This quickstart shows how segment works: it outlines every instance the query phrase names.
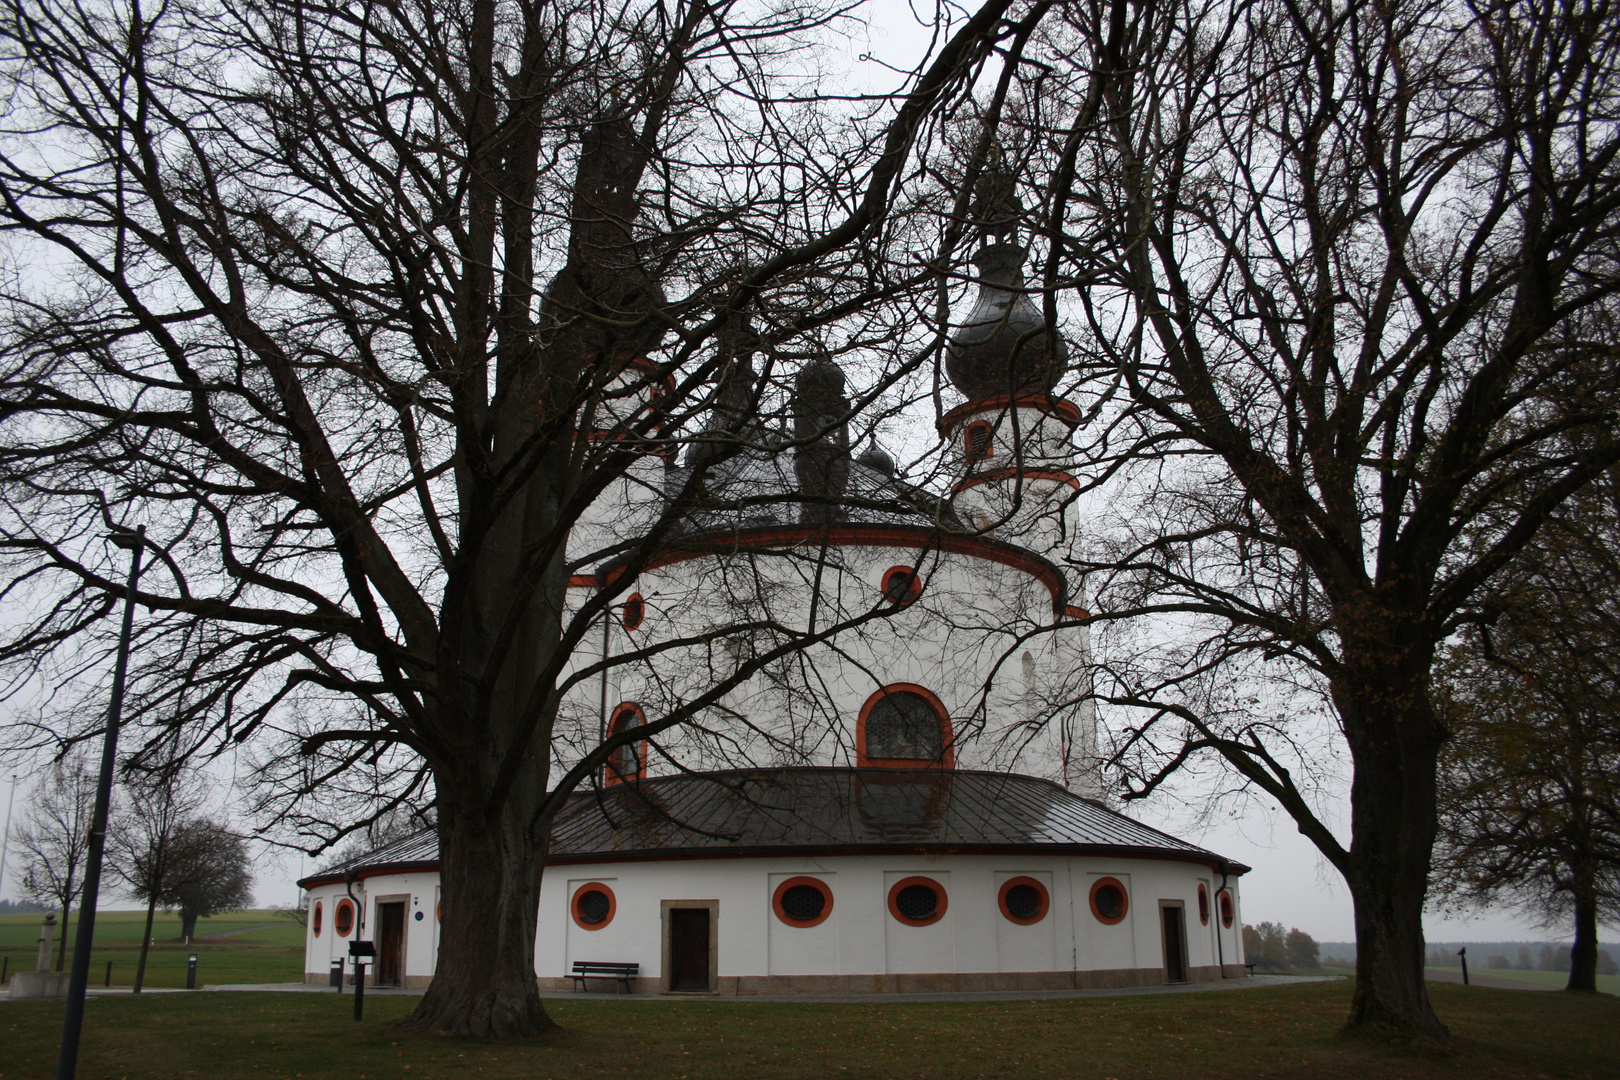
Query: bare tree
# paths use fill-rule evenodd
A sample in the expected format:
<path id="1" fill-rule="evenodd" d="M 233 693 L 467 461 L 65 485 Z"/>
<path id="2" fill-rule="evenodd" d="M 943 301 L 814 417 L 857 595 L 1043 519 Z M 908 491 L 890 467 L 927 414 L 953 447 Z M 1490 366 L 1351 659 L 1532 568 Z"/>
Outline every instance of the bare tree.
<path id="1" fill-rule="evenodd" d="M 1058 9 L 1009 81 L 1006 143 L 1024 155 L 1029 221 L 1048 249 L 1037 283 L 1051 325 L 1067 313 L 1080 329 L 1078 387 L 1092 413 L 1086 482 L 1097 497 L 1085 565 L 1100 661 L 1094 691 L 1123 728 L 1116 758 L 1142 797 L 1210 758 L 1284 809 L 1348 882 L 1357 915 L 1357 980 L 1348 1027 L 1439 1044 L 1449 1039 L 1424 990 L 1422 917 L 1437 826 L 1437 762 L 1448 731 L 1429 688 L 1436 650 L 1471 615 L 1471 606 L 1564 501 L 1620 458 L 1613 334 L 1600 312 L 1618 286 L 1620 21 L 1605 0 L 1567 4 L 1433 0 L 1204 3 L 1101 0 Z M 1349 839 L 1337 837 L 1311 788 L 1324 728 L 1341 740 L 1352 764 Z"/>
<path id="2" fill-rule="evenodd" d="M 53 763 L 32 794 L 31 801 L 14 833 L 22 859 L 22 887 L 29 897 L 58 906 L 62 912 L 61 935 L 55 969 L 63 970 L 71 909 L 83 890 L 82 865 L 87 853 L 89 829 L 95 805 L 96 774 L 79 753 L 71 753 Z"/>
<path id="3" fill-rule="evenodd" d="M 109 867 L 122 878 L 130 896 L 147 904 L 146 916 L 132 992 L 139 994 L 142 989 L 157 907 L 169 891 L 168 882 L 174 877 L 175 843 L 185 823 L 199 812 L 207 793 L 199 778 L 182 763 L 168 762 L 149 772 L 126 772 L 123 786 L 123 809 L 109 821 L 107 859 Z"/>
<path id="4" fill-rule="evenodd" d="M 633 650 L 576 665 L 640 569 L 690 517 L 714 465 L 744 452 L 780 457 L 849 419 L 829 416 L 782 438 L 788 372 L 860 348 L 882 369 L 848 408 L 858 416 L 933 354 L 911 352 L 893 320 L 862 318 L 877 302 L 935 279 L 898 195 L 914 146 L 940 104 L 959 98 L 1001 38 L 1026 34 L 1044 5 L 1011 25 L 1008 0 L 990 0 L 893 94 L 855 103 L 817 89 L 814 53 L 851 13 L 834 2 L 745 9 L 728 1 L 537 4 L 523 0 L 348 5 L 271 0 L 176 6 L 11 3 L 0 14 L 9 121 L 0 170 L 0 220 L 25 260 L 67 268 L 46 281 L 15 271 L 7 290 L 0 414 L 8 584 L 31 614 L 3 650 L 16 663 L 83 663 L 121 589 L 94 537 L 110 520 L 145 520 L 158 557 L 137 598 L 144 611 L 131 694 L 153 724 L 138 755 L 179 736 L 185 755 L 258 739 L 267 783 L 260 809 L 294 823 L 315 850 L 403 806 L 435 806 L 447 902 L 438 973 L 413 1022 L 435 1030 L 514 1037 L 548 1029 L 531 970 L 538 887 L 551 817 L 569 791 L 621 749 L 688 722 L 758 672 L 881 611 L 798 625 L 776 620 L 742 626 L 763 635 L 720 678 L 633 726 L 575 725 L 560 755 L 558 718 L 570 693 L 647 654 Z M 767 419 L 752 433 L 708 421 L 723 407 Z M 590 514 L 604 492 L 637 509 L 608 521 Z M 657 464 L 679 460 L 686 446 L 697 464 L 670 487 Z M 707 649 L 725 628 L 711 627 L 671 648 Z"/>

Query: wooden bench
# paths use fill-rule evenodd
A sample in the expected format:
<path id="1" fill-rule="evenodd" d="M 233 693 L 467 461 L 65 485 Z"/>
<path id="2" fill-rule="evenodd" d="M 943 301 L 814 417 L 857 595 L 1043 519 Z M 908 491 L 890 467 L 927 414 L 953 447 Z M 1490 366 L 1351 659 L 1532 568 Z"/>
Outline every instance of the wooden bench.
<path id="1" fill-rule="evenodd" d="M 576 993 L 586 989 L 585 980 L 589 978 L 616 979 L 626 993 L 631 993 L 630 980 L 638 975 L 640 963 L 601 962 L 575 961 L 571 977 L 574 981 Z"/>

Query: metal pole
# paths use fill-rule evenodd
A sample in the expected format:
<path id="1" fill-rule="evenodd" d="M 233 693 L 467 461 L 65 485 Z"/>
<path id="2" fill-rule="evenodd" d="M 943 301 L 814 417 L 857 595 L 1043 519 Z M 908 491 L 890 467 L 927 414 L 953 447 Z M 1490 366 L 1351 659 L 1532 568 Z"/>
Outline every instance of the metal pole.
<path id="1" fill-rule="evenodd" d="M 132 552 L 123 619 L 116 660 L 94 812 L 88 839 L 86 867 L 70 982 L 57 1068 L 57 1080 L 74 1080 L 82 1026 L 112 783 L 134 617 L 135 595 L 145 540 L 144 525 L 131 532 L 121 530 L 110 538 L 115 545 Z"/>
<path id="2" fill-rule="evenodd" d="M 9 837 L 17 778 L 17 774 L 12 774 L 10 781 L 10 787 L 4 834 L 0 841 L 0 896 L 4 895 L 5 868 L 9 851 Z"/>

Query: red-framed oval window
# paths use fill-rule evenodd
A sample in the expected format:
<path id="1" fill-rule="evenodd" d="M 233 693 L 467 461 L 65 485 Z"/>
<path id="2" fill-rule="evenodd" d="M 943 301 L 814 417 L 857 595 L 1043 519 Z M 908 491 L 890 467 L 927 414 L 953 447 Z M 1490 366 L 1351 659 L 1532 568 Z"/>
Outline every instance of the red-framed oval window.
<path id="1" fill-rule="evenodd" d="M 925 688 L 914 684 L 896 683 L 882 688 L 867 699 L 857 717 L 857 756 L 859 765 L 896 768 L 954 768 L 953 732 L 948 712 L 938 697 Z"/>
<path id="2" fill-rule="evenodd" d="M 352 901 L 344 897 L 337 902 L 334 913 L 334 930 L 342 937 L 347 937 L 354 928 L 355 916 L 355 907 Z"/>
<path id="3" fill-rule="evenodd" d="M 627 598 L 623 606 L 621 614 L 621 623 L 625 630 L 633 631 L 639 628 L 644 621 L 646 613 L 645 599 L 641 593 L 637 592 Z"/>
<path id="4" fill-rule="evenodd" d="M 773 893 L 772 908 L 777 918 L 786 925 L 801 928 L 813 927 L 825 921 L 833 909 L 833 895 L 829 887 L 821 880 L 807 876 L 797 876 L 783 880 Z"/>
<path id="5" fill-rule="evenodd" d="M 896 606 L 905 606 L 915 601 L 920 595 L 923 585 L 922 579 L 913 566 L 896 565 L 886 570 L 882 576 L 880 588 L 885 600 Z"/>
<path id="6" fill-rule="evenodd" d="M 585 930 L 599 930 L 611 923 L 616 913 L 616 899 L 611 887 L 599 882 L 588 882 L 578 887 L 573 894 L 570 904 L 570 913 L 575 923 Z"/>
<path id="7" fill-rule="evenodd" d="M 1044 884 L 1036 878 L 1025 876 L 1011 877 L 1003 882 L 998 892 L 998 906 L 1002 915 L 1010 921 L 1020 925 L 1033 925 L 1045 918 L 1050 908 L 1050 895 Z"/>
<path id="8" fill-rule="evenodd" d="M 1118 879 L 1111 877 L 1100 877 L 1092 884 L 1089 895 L 1090 907 L 1095 917 L 1101 922 L 1111 925 L 1124 921 L 1129 909 L 1128 891 Z"/>
<path id="9" fill-rule="evenodd" d="M 1234 924 L 1234 909 L 1230 891 L 1222 890 L 1218 898 L 1221 921 L 1224 928 L 1231 929 Z"/>
<path id="10" fill-rule="evenodd" d="M 938 922 L 947 911 L 948 899 L 945 888 L 935 880 L 925 876 L 909 876 L 894 883 L 888 894 L 888 906 L 892 917 L 905 925 L 921 927 Z"/>
<path id="11" fill-rule="evenodd" d="M 994 427 L 987 421 L 974 421 L 965 427 L 963 435 L 963 443 L 966 460 L 970 463 L 986 460 L 994 455 Z"/>
<path id="12" fill-rule="evenodd" d="M 321 936 L 323 925 L 323 907 L 322 902 L 317 900 L 313 905 L 312 916 L 312 926 L 313 934 L 317 939 Z"/>
<path id="13" fill-rule="evenodd" d="M 435 919 L 437 923 L 442 923 L 442 900 L 436 902 L 435 907 Z"/>
<path id="14" fill-rule="evenodd" d="M 1197 890 L 1197 900 L 1200 923 L 1205 926 L 1209 923 L 1210 915 L 1210 909 L 1208 893 L 1204 883 L 1199 883 Z"/>

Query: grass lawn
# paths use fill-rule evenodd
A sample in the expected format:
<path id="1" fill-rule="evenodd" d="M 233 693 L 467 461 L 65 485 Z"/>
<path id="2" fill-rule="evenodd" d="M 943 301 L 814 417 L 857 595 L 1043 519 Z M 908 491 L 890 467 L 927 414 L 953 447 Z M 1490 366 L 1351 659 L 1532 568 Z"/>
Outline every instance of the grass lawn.
<path id="1" fill-rule="evenodd" d="M 157 987 L 184 987 L 188 954 L 199 955 L 198 984 L 302 982 L 304 931 L 300 926 L 266 910 L 249 910 L 198 921 L 199 940 L 188 946 L 179 941 L 180 919 L 159 912 L 153 926 L 156 942 L 148 957 L 146 985 Z M 132 984 L 146 915 L 143 911 L 98 911 L 91 962 L 91 985 L 104 985 L 107 961 L 113 962 L 113 986 Z M 35 946 L 43 914 L 0 916 L 0 957 L 8 958 L 10 972 L 35 969 Z M 72 963 L 72 936 L 77 926 L 76 912 L 70 921 L 65 967 Z M 248 931 L 209 941 L 203 936 L 239 929 Z"/>
<path id="2" fill-rule="evenodd" d="M 1351 996 L 1346 982 L 1193 994 L 996 1003 L 926 1003 L 801 1004 L 595 1000 L 547 1002 L 565 1031 L 525 1043 L 491 1044 L 402 1033 L 391 1025 L 414 1006 L 415 997 L 370 997 L 365 1022 L 353 1024 L 349 995 L 206 994 L 100 998 L 89 1002 L 79 1077 L 86 1080 L 209 1077 L 341 1078 L 345 1080 L 543 1080 L 562 1077 L 747 1078 L 871 1077 L 892 1080 L 917 1078 L 1048 1077 L 1078 1078 L 1353 1077 L 1363 1080 L 1620 1076 L 1620 1000 L 1439 985 L 1431 987 L 1440 1015 L 1468 1043 L 1455 1057 L 1433 1058 L 1335 1035 Z M 52 1075 L 61 1005 L 26 1002 L 0 1005 L 0 1080 L 32 1080 Z"/>

